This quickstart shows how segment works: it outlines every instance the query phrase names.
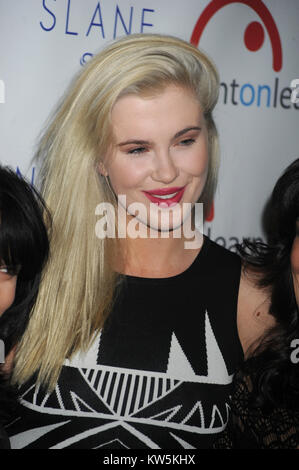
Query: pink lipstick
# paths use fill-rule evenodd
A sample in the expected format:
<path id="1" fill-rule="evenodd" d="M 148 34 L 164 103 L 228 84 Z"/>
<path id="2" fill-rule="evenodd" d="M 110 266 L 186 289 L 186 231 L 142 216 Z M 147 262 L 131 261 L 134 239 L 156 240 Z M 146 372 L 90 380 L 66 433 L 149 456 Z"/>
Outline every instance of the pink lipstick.
<path id="1" fill-rule="evenodd" d="M 156 189 L 148 191 L 143 191 L 144 193 L 151 202 L 157 205 L 162 208 L 166 208 L 171 207 L 180 202 L 182 198 L 185 189 L 185 185 L 184 187 L 178 187 L 164 188 Z"/>

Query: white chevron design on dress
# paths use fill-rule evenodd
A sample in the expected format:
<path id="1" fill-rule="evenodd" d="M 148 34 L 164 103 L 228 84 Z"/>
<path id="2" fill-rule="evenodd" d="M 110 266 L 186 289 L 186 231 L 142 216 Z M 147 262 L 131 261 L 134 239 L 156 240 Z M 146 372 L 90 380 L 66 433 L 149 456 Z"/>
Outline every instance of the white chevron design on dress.
<path id="1" fill-rule="evenodd" d="M 167 421 L 171 420 L 176 413 L 182 408 L 182 405 L 177 405 L 177 406 L 159 413 L 155 415 L 150 417 L 150 419 L 154 419 L 161 418 L 161 420 L 166 422 Z"/>
<path id="2" fill-rule="evenodd" d="M 10 438 L 10 442 L 12 449 L 20 449 L 29 445 L 43 436 L 56 429 L 68 423 L 69 423 L 69 419 L 68 421 L 61 422 L 50 425 L 43 426 L 33 429 L 29 431 L 22 432 L 11 437 Z"/>
<path id="3" fill-rule="evenodd" d="M 212 329 L 207 310 L 205 313 L 205 335 L 208 366 L 208 375 L 196 375 L 190 363 L 178 341 L 174 332 L 172 335 L 167 369 L 166 373 L 160 372 L 145 372 L 134 369 L 102 366 L 96 363 L 100 342 L 100 334 L 94 341 L 89 351 L 86 354 L 78 353 L 71 359 L 65 361 L 65 365 L 82 369 L 88 369 L 85 375 L 97 370 L 100 371 L 109 371 L 128 375 L 128 374 L 151 377 L 166 379 L 174 379 L 182 381 L 227 385 L 232 382 L 233 374 L 229 376 L 226 365 Z M 98 377 L 93 373 L 87 381 L 91 384 L 95 383 Z M 101 387 L 102 382 L 97 386 L 97 391 Z M 104 376 L 102 376 L 102 381 L 104 380 Z"/>
<path id="4" fill-rule="evenodd" d="M 205 334 L 207 358 L 207 375 L 196 375 L 176 336 L 173 331 L 170 345 L 168 363 L 166 372 L 141 371 L 134 369 L 105 366 L 96 363 L 100 341 L 100 334 L 85 355 L 77 354 L 70 360 L 65 362 L 65 366 L 75 368 L 79 372 L 95 395 L 100 397 L 112 414 L 94 411 L 74 390 L 69 391 L 75 409 L 66 409 L 66 405 L 62 399 L 58 384 L 55 389 L 56 403 L 50 407 L 47 403 L 49 396 L 39 390 L 37 386 L 33 390 L 31 386 L 23 395 L 21 401 L 24 406 L 50 414 L 58 414 L 68 416 L 92 416 L 125 424 L 143 423 L 158 426 L 163 422 L 171 429 L 177 429 L 194 432 L 201 434 L 217 433 L 223 430 L 228 418 L 228 405 L 226 405 L 226 417 L 222 416 L 218 407 L 214 405 L 208 416 L 204 414 L 203 404 L 199 400 L 179 421 L 175 418 L 180 411 L 183 405 L 180 403 L 157 414 L 150 417 L 142 417 L 140 413 L 145 408 L 172 393 L 175 389 L 188 382 L 225 385 L 231 383 L 233 376 L 228 374 L 226 365 L 212 329 L 207 310 L 205 316 Z M 27 392 L 29 401 L 25 401 Z M 34 399 L 30 401 L 32 394 Z M 186 441 L 184 445 L 189 446 Z"/>
<path id="5" fill-rule="evenodd" d="M 205 329 L 206 347 L 208 366 L 208 375 L 204 376 L 200 376 L 195 374 L 189 361 L 179 343 L 174 332 L 172 336 L 168 366 L 166 374 L 168 376 L 189 382 L 195 382 L 211 384 L 227 385 L 232 382 L 233 376 L 228 374 L 227 368 L 221 352 L 213 332 L 209 319 L 207 310 L 205 316 Z"/>
<path id="6" fill-rule="evenodd" d="M 182 448 L 186 449 L 187 450 L 195 449 L 197 448 L 193 446 L 186 441 L 185 441 L 177 436 L 173 433 L 170 432 L 170 434 L 175 440 L 181 444 Z"/>
<path id="7" fill-rule="evenodd" d="M 182 422 L 183 424 L 187 423 L 197 410 L 198 410 L 200 415 L 201 421 L 201 427 L 204 428 L 205 428 L 205 421 L 203 407 L 201 402 L 197 402 L 188 415 L 184 418 Z"/>

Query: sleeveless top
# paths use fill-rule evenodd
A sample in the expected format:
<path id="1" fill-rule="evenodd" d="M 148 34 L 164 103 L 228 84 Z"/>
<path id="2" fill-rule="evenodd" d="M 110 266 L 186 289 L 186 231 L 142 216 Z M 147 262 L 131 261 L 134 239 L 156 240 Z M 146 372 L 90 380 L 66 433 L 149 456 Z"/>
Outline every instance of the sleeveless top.
<path id="1" fill-rule="evenodd" d="M 127 275 L 117 301 L 103 329 L 87 352 L 79 353 L 65 362 L 54 391 L 50 395 L 34 383 L 34 377 L 21 387 L 18 412 L 16 418 L 7 428 L 12 448 L 58 449 L 62 448 L 133 449 L 145 448 L 156 449 L 192 449 L 211 448 L 217 436 L 225 428 L 229 415 L 229 399 L 234 371 L 243 359 L 243 354 L 237 331 L 236 316 L 241 263 L 239 257 L 205 237 L 201 250 L 193 263 L 183 273 L 167 278 L 140 278 Z"/>

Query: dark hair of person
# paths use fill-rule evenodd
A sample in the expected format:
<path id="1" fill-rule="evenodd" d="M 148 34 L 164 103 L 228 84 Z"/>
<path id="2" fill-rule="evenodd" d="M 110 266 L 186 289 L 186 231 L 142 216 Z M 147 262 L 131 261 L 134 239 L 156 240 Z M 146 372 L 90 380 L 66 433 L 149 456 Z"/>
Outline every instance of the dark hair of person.
<path id="1" fill-rule="evenodd" d="M 41 273 L 49 254 L 49 241 L 44 217 L 47 217 L 47 224 L 50 228 L 51 219 L 43 201 L 36 190 L 28 183 L 11 169 L 7 167 L 0 166 L 0 265 L 8 267 L 8 272 L 13 275 L 18 275 L 14 302 L 0 317 L 0 338 L 5 344 L 5 357 L 21 338 L 29 319 L 29 315 L 37 296 Z M 1 401 L 6 402 L 12 395 L 11 388 L 7 387 L 7 378 L 1 373 L 0 382 Z M 6 415 L 6 410 L 0 404 L 0 418 Z"/>
<path id="2" fill-rule="evenodd" d="M 249 373 L 253 371 L 253 388 L 251 396 L 251 405 L 262 409 L 266 412 L 270 412 L 274 407 L 283 406 L 293 409 L 299 409 L 299 366 L 291 361 L 291 343 L 293 339 L 299 338 L 299 314 L 295 296 L 290 257 L 293 242 L 296 235 L 296 222 L 299 217 L 299 159 L 296 159 L 286 170 L 276 183 L 265 212 L 264 222 L 267 244 L 260 242 L 251 242 L 245 239 L 243 244 L 236 247 L 243 260 L 245 269 L 262 274 L 258 278 L 257 285 L 262 288 L 271 287 L 271 297 L 270 312 L 276 320 L 276 325 L 267 332 L 262 341 L 254 350 L 244 364 L 243 371 Z"/>

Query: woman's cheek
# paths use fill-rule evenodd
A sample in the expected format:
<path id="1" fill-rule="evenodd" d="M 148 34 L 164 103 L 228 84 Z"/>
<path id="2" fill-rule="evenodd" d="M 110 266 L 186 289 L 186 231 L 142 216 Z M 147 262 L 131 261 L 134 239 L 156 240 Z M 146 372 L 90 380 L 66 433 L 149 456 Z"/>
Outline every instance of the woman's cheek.
<path id="1" fill-rule="evenodd" d="M 0 280 L 0 315 L 1 315 L 11 306 L 14 301 L 16 288 L 17 276 L 11 276 L 11 278 L 5 280 L 1 279 Z"/>

